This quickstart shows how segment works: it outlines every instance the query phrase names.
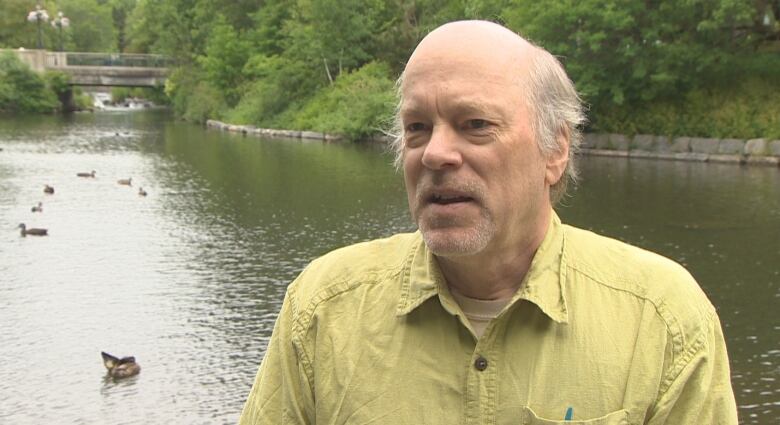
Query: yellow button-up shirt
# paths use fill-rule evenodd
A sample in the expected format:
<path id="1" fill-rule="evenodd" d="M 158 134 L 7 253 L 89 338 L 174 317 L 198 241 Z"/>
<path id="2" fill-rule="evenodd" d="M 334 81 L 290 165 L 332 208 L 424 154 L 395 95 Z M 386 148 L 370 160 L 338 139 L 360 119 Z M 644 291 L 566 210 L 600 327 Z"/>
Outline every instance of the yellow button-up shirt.
<path id="1" fill-rule="evenodd" d="M 725 345 L 716 311 L 693 279 L 680 265 L 650 252 L 561 223 L 555 216 L 519 290 L 478 340 L 447 287 L 434 256 L 428 251 L 419 233 L 400 235 L 339 249 L 311 263 L 289 287 L 268 348 L 241 416 L 240 424 L 380 424 L 737 424 L 737 418 Z"/>

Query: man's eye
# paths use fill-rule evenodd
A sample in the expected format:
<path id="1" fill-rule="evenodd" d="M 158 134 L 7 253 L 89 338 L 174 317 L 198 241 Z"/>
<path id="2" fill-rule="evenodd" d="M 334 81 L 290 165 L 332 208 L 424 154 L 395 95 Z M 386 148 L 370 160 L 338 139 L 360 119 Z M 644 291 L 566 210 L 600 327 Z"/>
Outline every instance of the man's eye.
<path id="1" fill-rule="evenodd" d="M 482 119 L 471 119 L 465 122 L 465 124 L 468 129 L 482 129 L 488 127 L 489 123 L 486 120 Z"/>
<path id="2" fill-rule="evenodd" d="M 413 122 L 415 123 L 408 124 L 405 128 L 407 132 L 414 132 L 421 131 L 425 130 L 425 124 L 420 122 Z"/>

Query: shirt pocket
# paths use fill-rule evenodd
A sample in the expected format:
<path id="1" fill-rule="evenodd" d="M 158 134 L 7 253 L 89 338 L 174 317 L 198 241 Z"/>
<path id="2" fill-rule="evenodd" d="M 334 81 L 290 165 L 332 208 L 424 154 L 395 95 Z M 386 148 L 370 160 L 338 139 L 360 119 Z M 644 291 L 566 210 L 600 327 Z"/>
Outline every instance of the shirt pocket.
<path id="1" fill-rule="evenodd" d="M 529 407 L 525 407 L 523 411 L 523 425 L 610 425 L 630 425 L 628 411 L 626 410 L 619 410 L 598 418 L 588 419 L 562 420 L 551 420 L 538 417 L 534 411 Z"/>

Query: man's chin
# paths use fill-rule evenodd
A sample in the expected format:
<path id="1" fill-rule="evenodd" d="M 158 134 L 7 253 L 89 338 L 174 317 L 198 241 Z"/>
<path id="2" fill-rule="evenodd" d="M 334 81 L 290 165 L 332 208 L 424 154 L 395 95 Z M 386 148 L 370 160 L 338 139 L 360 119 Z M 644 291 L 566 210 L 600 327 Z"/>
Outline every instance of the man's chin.
<path id="1" fill-rule="evenodd" d="M 490 239 L 489 232 L 480 229 L 451 227 L 428 229 L 421 227 L 421 232 L 427 247 L 433 254 L 443 257 L 448 257 L 465 256 L 477 254 L 485 249 Z"/>

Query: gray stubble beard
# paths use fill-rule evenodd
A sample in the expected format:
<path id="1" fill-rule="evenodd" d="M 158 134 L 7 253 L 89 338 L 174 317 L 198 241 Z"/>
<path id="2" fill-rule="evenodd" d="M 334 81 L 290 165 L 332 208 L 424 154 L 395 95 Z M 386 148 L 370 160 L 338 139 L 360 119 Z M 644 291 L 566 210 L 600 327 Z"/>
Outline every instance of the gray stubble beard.
<path id="1" fill-rule="evenodd" d="M 448 236 L 445 241 L 431 234 L 437 230 L 430 229 L 425 226 L 423 221 L 419 216 L 416 220 L 427 247 L 433 254 L 443 257 L 456 257 L 476 254 L 484 250 L 492 239 L 496 236 L 496 226 L 489 213 L 484 207 L 480 207 L 481 211 L 480 218 L 477 223 L 468 230 L 463 232 L 463 237 Z M 434 229 L 443 229 L 447 227 L 447 223 L 442 220 L 443 226 L 435 226 Z"/>

